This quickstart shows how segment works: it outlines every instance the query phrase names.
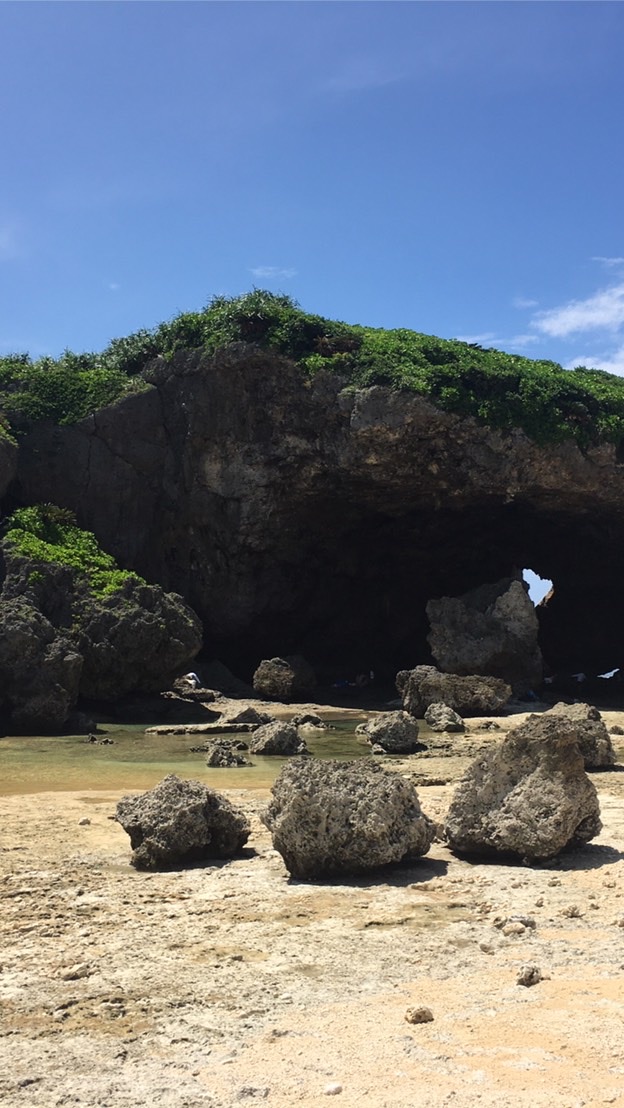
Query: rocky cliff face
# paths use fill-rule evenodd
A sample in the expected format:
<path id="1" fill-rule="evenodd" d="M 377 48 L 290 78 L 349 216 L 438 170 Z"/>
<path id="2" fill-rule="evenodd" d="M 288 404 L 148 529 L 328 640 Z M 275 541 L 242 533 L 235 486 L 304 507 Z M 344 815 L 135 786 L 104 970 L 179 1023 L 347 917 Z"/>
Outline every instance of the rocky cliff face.
<path id="1" fill-rule="evenodd" d="M 299 651 L 324 672 L 373 668 L 389 672 L 429 660 L 425 606 L 432 597 L 454 596 L 528 566 L 555 583 L 555 597 L 541 615 L 541 646 L 550 666 L 599 671 L 619 664 L 624 601 L 618 554 L 624 535 L 624 467 L 610 444 L 583 453 L 572 443 L 540 448 L 520 431 L 502 433 L 438 409 L 417 394 L 378 387 L 351 392 L 339 378 L 320 375 L 307 381 L 292 363 L 247 345 L 236 345 L 211 358 L 191 354 L 153 363 L 146 375 L 149 386 L 73 426 L 38 426 L 22 443 L 12 495 L 18 503 L 49 501 L 69 507 L 121 564 L 183 595 L 204 621 L 206 642 L 226 661 L 251 668 L 261 657 Z"/>

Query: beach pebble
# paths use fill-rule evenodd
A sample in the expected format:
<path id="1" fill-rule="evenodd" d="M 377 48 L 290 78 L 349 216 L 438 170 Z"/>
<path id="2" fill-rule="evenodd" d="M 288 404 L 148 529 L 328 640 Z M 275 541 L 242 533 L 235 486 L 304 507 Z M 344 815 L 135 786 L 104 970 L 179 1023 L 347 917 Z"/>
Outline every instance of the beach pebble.
<path id="1" fill-rule="evenodd" d="M 516 981 L 517 985 L 529 987 L 534 985 L 543 980 L 543 976 L 539 967 L 534 964 L 524 964 L 521 968 L 517 976 Z"/>
<path id="2" fill-rule="evenodd" d="M 89 976 L 92 971 L 87 963 L 77 963 L 69 967 L 62 969 L 59 974 L 60 979 L 66 981 L 78 980 Z"/>
<path id="3" fill-rule="evenodd" d="M 405 1020 L 411 1024 L 420 1024 L 433 1021 L 434 1017 L 432 1011 L 427 1007 L 421 1006 L 423 1007 L 408 1008 L 405 1014 Z"/>
<path id="4" fill-rule="evenodd" d="M 343 1086 L 339 1083 L 330 1083 L 326 1085 L 323 1091 L 325 1095 L 331 1096 L 340 1094 L 343 1090 Z"/>
<path id="5" fill-rule="evenodd" d="M 87 817 L 84 817 L 79 820 L 79 826 L 88 826 L 91 824 L 91 820 Z"/>
<path id="6" fill-rule="evenodd" d="M 581 918 L 582 913 L 578 905 L 573 904 L 567 906 L 562 909 L 562 915 L 568 918 Z"/>

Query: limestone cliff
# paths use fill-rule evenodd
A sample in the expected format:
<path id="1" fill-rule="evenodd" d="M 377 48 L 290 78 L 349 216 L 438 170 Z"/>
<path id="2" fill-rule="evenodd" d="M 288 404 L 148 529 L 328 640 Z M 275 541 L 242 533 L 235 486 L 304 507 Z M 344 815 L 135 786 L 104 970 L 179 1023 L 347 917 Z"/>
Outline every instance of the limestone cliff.
<path id="1" fill-rule="evenodd" d="M 619 664 L 624 605 L 618 555 L 624 536 L 624 467 L 611 443 L 582 450 L 572 442 L 540 447 L 521 430 L 498 431 L 437 407 L 412 391 L 382 387 L 345 388 L 345 380 L 322 372 L 308 379 L 293 362 L 251 345 L 234 344 L 211 357 L 195 353 L 154 360 L 144 375 L 149 386 L 70 426 L 37 425 L 21 442 L 18 472 L 10 493 L 16 503 L 53 502 L 74 509 L 79 520 L 121 564 L 182 595 L 202 618 L 208 646 L 226 661 L 251 668 L 260 658 L 299 651 L 325 672 L 366 667 L 389 673 L 430 659 L 425 604 L 433 597 L 454 596 L 527 566 L 555 582 L 555 597 L 541 616 L 541 644 L 546 661 L 555 666 L 597 671 Z"/>

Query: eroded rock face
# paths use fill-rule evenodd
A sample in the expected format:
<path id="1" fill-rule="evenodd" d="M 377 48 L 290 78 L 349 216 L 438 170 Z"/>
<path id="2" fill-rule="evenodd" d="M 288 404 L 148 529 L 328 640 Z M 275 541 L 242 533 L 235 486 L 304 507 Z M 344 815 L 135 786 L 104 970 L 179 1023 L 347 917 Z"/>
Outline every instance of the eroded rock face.
<path id="1" fill-rule="evenodd" d="M 296 726 L 289 722 L 276 720 L 259 727 L 254 733 L 249 745 L 250 752 L 260 755 L 268 755 L 289 756 L 309 754 L 304 740 L 299 737 Z"/>
<path id="2" fill-rule="evenodd" d="M 61 730 L 79 696 L 114 701 L 130 691 L 145 692 L 162 689 L 180 669 L 187 667 L 201 646 L 202 636 L 198 619 L 179 596 L 130 580 L 109 596 L 98 596 L 90 589 L 84 575 L 64 565 L 34 561 L 16 553 L 6 541 L 1 544 L 0 559 L 5 574 L 0 595 L 0 674 L 2 686 L 0 705 L 9 717 L 11 727 L 36 733 Z"/>
<path id="3" fill-rule="evenodd" d="M 345 389 L 345 379 L 320 374 L 309 380 L 294 364 L 250 345 L 235 345 L 212 358 L 194 352 L 155 362 L 145 374 L 151 386 L 70 427 L 37 427 L 20 441 L 18 475 L 11 492 L 20 503 L 53 502 L 71 508 L 123 566 L 184 596 L 205 623 L 206 641 L 233 669 L 251 671 L 258 658 L 297 652 L 336 675 L 373 669 L 390 677 L 417 657 L 428 660 L 426 603 L 432 596 L 459 596 L 483 583 L 510 576 L 514 566 L 530 567 L 555 582 L 555 597 L 540 616 L 543 654 L 554 671 L 599 673 L 620 664 L 624 603 L 617 552 L 624 546 L 624 470 L 614 444 L 581 451 L 571 442 L 541 447 L 520 431 L 497 432 L 469 418 L 441 411 L 421 396 L 387 388 Z"/>
<path id="4" fill-rule="evenodd" d="M 509 732 L 506 738 L 478 757 L 469 768 L 456 790 L 447 815 L 445 831 L 450 847 L 461 854 L 472 855 L 510 854 L 533 862 L 553 857 L 567 846 L 583 845 L 596 836 L 601 828 L 598 797 L 594 786 L 586 775 L 574 725 L 565 717 L 546 713 L 540 716 L 532 715 L 520 726 Z"/>
<path id="5" fill-rule="evenodd" d="M 166 869 L 199 861 L 231 858 L 240 852 L 249 838 L 250 827 L 246 816 L 226 799 L 197 781 L 180 779 L 175 775 L 169 775 L 153 789 L 138 796 L 123 797 L 117 805 L 116 818 L 129 836 L 133 852 L 131 862 L 137 869 Z"/>
<path id="6" fill-rule="evenodd" d="M 436 732 L 447 732 L 460 733 L 465 731 L 465 726 L 462 717 L 446 704 L 441 702 L 434 702 L 428 706 L 424 713 L 424 719 L 432 730 Z"/>
<path id="7" fill-rule="evenodd" d="M 495 715 L 501 713 L 513 694 L 511 689 L 502 679 L 476 675 L 462 676 L 441 673 L 433 666 L 417 666 L 412 670 L 399 672 L 396 678 L 396 686 L 402 697 L 405 710 L 417 718 L 423 718 L 428 707 L 435 702 L 442 702 L 462 717 Z"/>
<path id="8" fill-rule="evenodd" d="M 248 758 L 230 743 L 226 741 L 216 741 L 210 745 L 207 750 L 206 765 L 212 768 L 231 768 L 249 766 L 252 764 Z"/>
<path id="9" fill-rule="evenodd" d="M 262 818 L 272 835 L 274 848 L 281 854 L 289 873 L 301 879 L 325 878 L 340 874 L 356 874 L 404 860 L 413 860 L 427 853 L 435 833 L 434 824 L 422 813 L 415 789 L 409 782 L 373 763 L 361 760 L 349 763 L 327 760 L 297 759 L 284 767 L 273 786 L 272 799 Z"/>
<path id="10" fill-rule="evenodd" d="M 570 704 L 559 702 L 545 714 L 565 718 L 570 721 L 573 726 L 586 769 L 606 768 L 615 764 L 616 757 L 609 732 L 597 708 L 584 703 Z"/>
<path id="11" fill-rule="evenodd" d="M 0 599 L 0 707 L 10 718 L 10 725 L 13 730 L 37 734 L 55 733 L 61 730 L 77 700 L 83 661 L 69 637 L 59 632 L 40 610 L 23 596 L 10 599 Z"/>
<path id="12" fill-rule="evenodd" d="M 316 677 L 314 671 L 304 658 L 298 655 L 282 658 L 278 657 L 262 661 L 253 675 L 253 688 L 255 693 L 270 700 L 287 701 L 306 698 L 316 688 Z"/>
<path id="13" fill-rule="evenodd" d="M 405 711 L 394 711 L 383 714 L 371 719 L 362 727 L 361 732 L 367 736 L 371 744 L 381 747 L 384 752 L 390 754 L 410 754 L 416 752 L 420 747 L 418 740 L 419 729 L 416 720 Z"/>
<path id="14" fill-rule="evenodd" d="M 517 696 L 540 686 L 543 670 L 541 653 L 538 643 L 539 626 L 535 608 L 528 595 L 528 589 L 520 579 L 505 579 L 491 585 L 483 585 L 459 597 L 445 597 L 430 600 L 426 608 L 431 627 L 429 642 L 438 667 L 444 672 L 462 675 L 480 674 L 499 677 L 509 684 Z"/>

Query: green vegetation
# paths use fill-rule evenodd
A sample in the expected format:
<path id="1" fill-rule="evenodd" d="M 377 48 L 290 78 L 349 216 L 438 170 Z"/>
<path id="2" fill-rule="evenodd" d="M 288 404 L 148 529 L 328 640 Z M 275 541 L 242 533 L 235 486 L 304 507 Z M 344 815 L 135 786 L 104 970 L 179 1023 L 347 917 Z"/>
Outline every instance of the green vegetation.
<path id="1" fill-rule="evenodd" d="M 119 569 L 112 557 L 101 550 L 94 535 L 78 528 L 73 512 L 50 504 L 44 504 L 16 510 L 5 524 L 4 537 L 9 546 L 17 553 L 40 563 L 54 563 L 77 570 L 93 593 L 100 597 L 105 597 L 121 589 L 128 580 L 143 582 L 136 574 Z M 30 582 L 35 584 L 44 580 L 43 574 L 36 570 L 30 573 Z"/>
<path id="2" fill-rule="evenodd" d="M 215 297 L 203 311 L 184 313 L 158 327 L 112 341 L 101 354 L 63 354 L 58 360 L 48 358 L 33 362 L 24 354 L 0 358 L 0 406 L 10 418 L 48 419 L 61 423 L 73 422 L 141 384 L 140 373 L 154 356 L 169 358 L 182 349 L 200 349 L 209 354 L 232 342 L 253 343 L 293 359 L 308 376 L 325 369 L 342 375 L 353 388 L 377 384 L 419 392 L 441 408 L 470 416 L 505 431 L 519 426 L 537 442 L 556 442 L 571 438 L 584 448 L 603 440 L 624 443 L 624 379 L 601 371 L 582 367 L 569 372 L 553 361 L 538 361 L 454 340 L 445 340 L 405 329 L 387 330 L 350 325 L 303 312 L 291 298 L 256 289 L 238 298 Z"/>

